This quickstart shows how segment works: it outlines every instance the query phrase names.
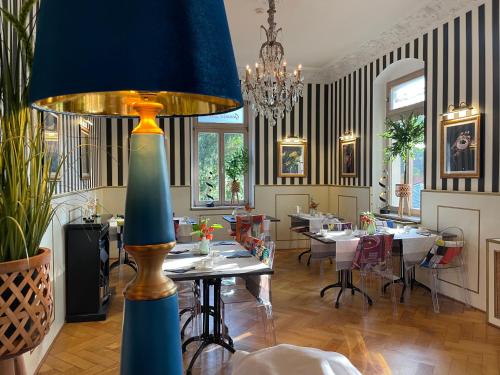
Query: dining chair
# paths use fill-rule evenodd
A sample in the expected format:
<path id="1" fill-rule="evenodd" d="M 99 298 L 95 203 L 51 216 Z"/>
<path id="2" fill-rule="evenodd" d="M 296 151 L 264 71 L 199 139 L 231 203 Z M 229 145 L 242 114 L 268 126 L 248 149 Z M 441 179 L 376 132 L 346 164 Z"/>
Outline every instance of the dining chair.
<path id="1" fill-rule="evenodd" d="M 448 227 L 440 232 L 432 248 L 420 264 L 420 268 L 430 270 L 431 274 L 431 293 L 434 312 L 439 314 L 440 310 L 439 299 L 438 300 L 440 274 L 447 270 L 455 270 L 458 278 L 458 282 L 462 292 L 463 301 L 468 308 L 470 306 L 469 293 L 467 287 L 467 276 L 463 253 L 465 246 L 464 234 L 462 229 L 457 227 Z"/>
<path id="2" fill-rule="evenodd" d="M 265 218 L 265 215 L 250 215 L 238 215 L 235 217 L 236 219 L 235 240 L 238 242 L 243 244 L 245 238 L 249 236 L 258 237 L 263 230 L 263 222 Z"/>
<path id="3" fill-rule="evenodd" d="M 397 307 L 396 292 L 394 283 L 395 277 L 393 271 L 392 250 L 393 238 L 392 234 L 363 235 L 359 240 L 353 261 L 352 268 L 359 270 L 360 280 L 360 287 L 362 291 L 367 292 L 370 282 L 374 279 L 378 280 L 377 287 L 380 295 L 385 293 L 384 283 L 387 279 L 391 284 L 391 299 L 393 306 L 393 313 L 397 314 Z M 363 311 L 367 313 L 368 307 L 367 299 L 363 298 Z"/>
<path id="4" fill-rule="evenodd" d="M 200 314 L 201 312 L 201 294 L 199 281 L 193 280 L 187 281 L 179 281 L 175 282 L 177 288 L 179 303 L 179 315 L 181 327 L 181 338 L 185 337 L 186 333 L 190 332 L 190 336 L 195 336 L 200 332 L 201 328 Z M 174 219 L 174 226 L 177 243 L 188 243 L 192 242 L 192 224 L 183 223 L 180 219 Z"/>
<path id="5" fill-rule="evenodd" d="M 229 311 L 239 314 L 235 319 L 246 321 L 246 323 L 251 323 L 250 320 L 255 317 L 260 317 L 263 326 L 264 336 L 264 343 L 266 347 L 275 345 L 276 341 L 271 299 L 271 275 L 262 275 L 258 276 L 245 276 L 246 288 L 226 288 L 221 291 L 221 300 L 223 325 L 226 335 L 231 323 L 227 320 Z M 254 237 L 246 241 L 247 248 L 258 260 L 272 268 L 273 268 L 275 250 L 273 244 L 264 246 L 262 241 Z M 237 324 L 238 328 L 248 326 L 244 324 Z M 250 313 L 248 311 L 256 311 L 256 314 Z M 258 345 L 260 342 L 256 342 L 251 345 Z M 252 324 L 249 329 L 255 326 Z M 255 334 L 251 336 L 257 337 Z"/>
<path id="6" fill-rule="evenodd" d="M 201 330 L 201 323 L 200 319 L 201 315 L 201 294 L 199 281 L 176 281 L 175 284 L 177 288 L 179 308 L 179 315 L 181 330 L 181 337 L 183 340 L 187 332 L 190 336 L 198 336 Z"/>

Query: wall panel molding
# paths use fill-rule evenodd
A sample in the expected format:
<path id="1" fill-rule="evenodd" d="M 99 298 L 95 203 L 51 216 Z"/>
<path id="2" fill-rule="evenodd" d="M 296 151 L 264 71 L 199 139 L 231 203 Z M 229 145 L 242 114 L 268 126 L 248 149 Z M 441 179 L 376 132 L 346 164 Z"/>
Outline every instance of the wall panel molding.
<path id="1" fill-rule="evenodd" d="M 473 243 L 473 251 L 477 251 L 477 256 L 474 260 L 473 265 L 467 265 L 468 271 L 469 285 L 474 292 L 469 293 L 472 306 L 485 311 L 487 299 L 486 284 L 486 273 L 487 266 L 486 257 L 486 240 L 492 238 L 500 238 L 500 228 L 498 224 L 498 212 L 500 212 L 500 196 L 496 194 L 482 193 L 435 191 L 422 191 L 422 212 L 421 221 L 423 226 L 435 230 L 441 230 L 448 226 L 455 225 L 464 228 L 466 244 Z M 451 283 L 447 276 L 442 276 L 445 281 L 440 284 L 442 293 L 458 300 L 462 300 L 461 289 Z M 418 279 L 425 283 L 429 283 L 429 272 L 421 270 L 418 274 Z"/>

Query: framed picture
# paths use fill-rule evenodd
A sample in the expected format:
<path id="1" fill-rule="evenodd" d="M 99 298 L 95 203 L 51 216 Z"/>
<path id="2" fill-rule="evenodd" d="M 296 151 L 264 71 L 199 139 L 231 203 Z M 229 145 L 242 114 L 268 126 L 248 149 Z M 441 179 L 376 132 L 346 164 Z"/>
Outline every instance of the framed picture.
<path id="1" fill-rule="evenodd" d="M 80 177 L 82 180 L 86 180 L 90 179 L 90 133 L 89 128 L 87 124 L 80 124 L 80 137 L 79 135 L 80 142 L 79 146 L 80 166 Z"/>
<path id="2" fill-rule="evenodd" d="M 443 120 L 441 130 L 441 170 L 440 172 L 441 178 L 480 178 L 480 114 L 463 118 L 450 120 Z"/>
<path id="3" fill-rule="evenodd" d="M 50 164 L 49 177 L 52 180 L 60 180 L 61 178 L 60 174 L 58 174 L 58 168 L 60 164 L 61 160 L 61 154 L 59 138 L 59 118 L 56 114 L 49 112 L 45 112 L 43 115 L 43 128 L 45 151 L 47 159 Z"/>
<path id="4" fill-rule="evenodd" d="M 358 173 L 357 162 L 357 139 L 350 139 L 348 140 L 340 140 L 340 157 L 339 159 L 340 163 L 340 177 L 357 177 Z"/>
<path id="5" fill-rule="evenodd" d="M 295 140 L 291 141 L 283 140 L 278 142 L 279 158 L 279 166 L 278 177 L 306 177 L 307 175 L 306 167 L 307 163 L 307 142 L 302 140 Z"/>

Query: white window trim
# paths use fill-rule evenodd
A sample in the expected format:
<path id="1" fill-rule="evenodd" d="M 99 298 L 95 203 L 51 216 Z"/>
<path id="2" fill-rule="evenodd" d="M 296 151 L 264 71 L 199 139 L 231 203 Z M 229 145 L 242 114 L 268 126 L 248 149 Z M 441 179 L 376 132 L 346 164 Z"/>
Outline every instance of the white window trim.
<path id="1" fill-rule="evenodd" d="M 194 118 L 192 122 L 192 135 L 191 147 L 192 151 L 191 156 L 191 193 L 192 197 L 191 202 L 191 208 L 195 210 L 204 209 L 220 209 L 237 207 L 249 202 L 252 206 L 254 190 L 252 170 L 253 172 L 253 154 L 251 126 L 249 126 L 251 119 L 246 105 L 244 111 L 244 122 L 240 124 L 212 123 L 198 123 L 198 119 Z M 225 179 L 225 167 L 223 157 L 219 157 L 219 201 L 215 203 L 214 207 L 207 207 L 205 201 L 199 201 L 198 158 L 198 133 L 203 132 L 219 132 L 219 156 L 223 156 L 223 134 L 233 131 L 244 133 L 244 141 L 248 149 L 249 159 L 248 173 L 244 176 L 245 201 L 237 204 L 231 204 L 230 201 L 225 201 L 224 196 L 225 184 L 221 184 Z"/>
<path id="2" fill-rule="evenodd" d="M 420 69 L 420 70 L 413 72 L 394 80 L 387 83 L 386 100 L 386 117 L 392 117 L 397 116 L 398 118 L 402 115 L 413 112 L 423 111 L 424 101 L 407 106 L 395 109 L 391 109 L 391 100 L 390 96 L 392 88 L 401 84 L 412 80 L 421 76 L 425 77 L 425 73 L 424 69 Z"/>
<path id="3" fill-rule="evenodd" d="M 412 80 L 425 74 L 424 69 L 420 69 L 387 83 L 386 100 L 386 118 L 390 118 L 395 121 L 400 119 L 403 116 L 407 116 L 412 113 L 416 115 L 424 115 L 424 107 L 425 99 L 421 102 L 408 106 L 403 107 L 393 110 L 390 108 L 391 102 L 390 94 L 393 87 Z M 389 200 L 390 204 L 389 205 L 391 212 L 398 212 L 398 207 L 392 205 L 393 192 L 392 185 L 393 187 L 392 178 L 392 166 L 389 166 L 388 171 L 389 182 L 388 186 Z M 413 160 L 411 159 L 407 161 L 406 176 L 406 180 L 411 184 L 412 177 L 411 173 L 413 165 Z M 410 212 L 412 216 L 420 216 L 421 212 L 421 209 L 415 209 L 411 207 Z M 385 140 L 384 147 L 387 147 L 390 140 Z M 412 197 L 410 197 L 410 202 L 412 202 Z"/>

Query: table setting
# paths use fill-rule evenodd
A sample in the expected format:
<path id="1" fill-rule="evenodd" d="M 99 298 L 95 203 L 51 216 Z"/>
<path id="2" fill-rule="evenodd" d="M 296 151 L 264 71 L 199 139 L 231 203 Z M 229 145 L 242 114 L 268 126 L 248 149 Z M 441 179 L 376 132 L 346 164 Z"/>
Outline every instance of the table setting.
<path id="1" fill-rule="evenodd" d="M 208 254 L 201 254 L 198 243 L 177 244 L 166 257 L 162 268 L 166 276 L 175 281 L 199 280 L 203 291 L 202 312 L 202 331 L 199 336 L 189 337 L 182 345 L 183 351 L 193 342 L 200 342 L 199 346 L 188 367 L 188 373 L 205 347 L 214 344 L 221 346 L 230 352 L 234 352 L 233 339 L 227 334 L 223 333 L 222 326 L 223 322 L 220 303 L 222 279 L 239 276 L 272 274 L 273 270 L 248 252 L 243 246 L 235 241 L 214 241 L 210 244 Z"/>
<path id="2" fill-rule="evenodd" d="M 167 256 L 162 267 L 166 275 L 175 281 L 181 279 L 188 280 L 186 279 L 206 278 L 215 275 L 219 277 L 228 277 L 227 274 L 237 274 L 257 272 L 270 270 L 238 243 L 234 241 L 215 241 L 210 246 L 210 250 L 208 254 L 202 254 L 199 249 L 199 243 L 177 244 Z"/>
<path id="3" fill-rule="evenodd" d="M 394 228 L 387 228 L 389 227 L 378 228 L 375 234 L 393 234 L 395 240 L 401 240 L 403 244 L 403 255 L 405 262 L 411 263 L 415 263 L 421 260 L 431 248 L 435 241 L 436 237 L 432 232 L 422 227 L 418 228 L 407 227 L 399 227 Z M 353 259 L 360 236 L 367 235 L 367 231 L 355 228 L 354 230 L 347 229 L 343 231 L 332 231 L 325 229 L 321 229 L 316 232 L 311 232 L 311 237 L 318 241 L 325 243 L 336 243 L 336 255 L 337 263 L 342 262 L 347 262 Z"/>

